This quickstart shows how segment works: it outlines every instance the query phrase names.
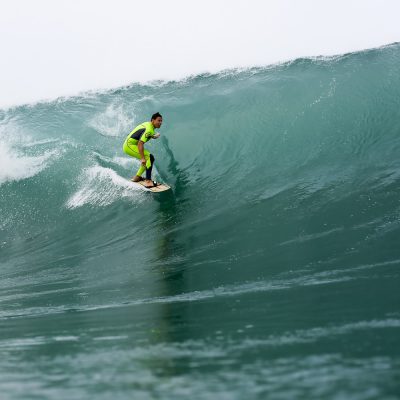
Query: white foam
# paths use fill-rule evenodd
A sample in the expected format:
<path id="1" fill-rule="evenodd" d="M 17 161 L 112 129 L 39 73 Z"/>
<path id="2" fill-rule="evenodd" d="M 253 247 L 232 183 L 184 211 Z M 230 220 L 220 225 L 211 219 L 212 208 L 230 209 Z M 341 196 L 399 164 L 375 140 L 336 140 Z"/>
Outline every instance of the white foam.
<path id="1" fill-rule="evenodd" d="M 132 161 L 133 161 L 131 157 L 121 157 L 117 156 L 112 159 L 112 160 L 115 164 L 131 169 L 133 164 Z M 134 162 L 135 165 L 139 163 L 136 162 L 136 163 Z"/>
<path id="2" fill-rule="evenodd" d="M 134 126 L 134 115 L 129 115 L 124 109 L 123 103 L 119 105 L 115 104 L 112 104 L 107 107 L 105 111 L 97 114 L 88 122 L 88 126 L 93 128 L 103 136 L 119 137 L 120 136 L 127 135 Z"/>
<path id="3" fill-rule="evenodd" d="M 58 150 L 47 151 L 43 154 L 36 156 L 31 156 L 25 155 L 21 152 L 21 148 L 16 148 L 15 141 L 15 136 L 13 140 L 8 140 L 9 137 L 3 135 L 0 141 L 0 185 L 12 181 L 17 181 L 29 178 L 36 175 L 46 168 L 49 164 L 49 160 L 58 155 Z M 23 147 L 25 148 L 31 146 L 27 142 L 27 138 L 24 139 Z M 18 146 L 22 146 L 19 142 Z"/>
<path id="4" fill-rule="evenodd" d="M 123 167 L 131 169 L 133 163 L 139 165 L 137 161 L 131 157 L 127 156 L 123 157 L 119 156 L 115 156 L 112 158 L 103 155 L 97 152 L 92 153 L 100 159 L 108 163 L 112 163 Z"/>
<path id="5" fill-rule="evenodd" d="M 121 198 L 128 198 L 138 201 L 143 191 L 136 187 L 126 179 L 118 175 L 114 170 L 96 165 L 84 170 L 80 178 L 81 184 L 77 192 L 72 195 L 68 200 L 66 204 L 67 208 L 72 209 L 80 207 L 86 204 L 98 206 L 106 206 Z"/>
<path id="6" fill-rule="evenodd" d="M 60 141 L 59 139 L 42 139 L 44 140 L 39 140 L 30 142 L 28 143 L 24 143 L 24 147 L 28 148 L 31 147 L 50 144 L 61 142 Z"/>

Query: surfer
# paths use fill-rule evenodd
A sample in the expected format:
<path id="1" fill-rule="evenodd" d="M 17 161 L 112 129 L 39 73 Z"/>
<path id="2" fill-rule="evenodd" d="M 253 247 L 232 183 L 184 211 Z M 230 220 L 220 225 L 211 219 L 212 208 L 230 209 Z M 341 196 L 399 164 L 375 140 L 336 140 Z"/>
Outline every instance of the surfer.
<path id="1" fill-rule="evenodd" d="M 155 129 L 161 128 L 162 122 L 162 118 L 161 114 L 157 112 L 158 113 L 153 114 L 150 122 L 144 122 L 133 129 L 127 137 L 124 143 L 123 148 L 125 153 L 140 160 L 141 161 L 141 165 L 135 176 L 131 179 L 134 183 L 143 180 L 142 175 L 145 170 L 146 172 L 146 178 L 144 183 L 146 188 L 150 188 L 155 186 L 151 178 L 152 170 L 155 158 L 148 150 L 144 149 L 144 144 L 152 139 L 156 139 L 160 137 L 160 133 L 155 133 Z"/>

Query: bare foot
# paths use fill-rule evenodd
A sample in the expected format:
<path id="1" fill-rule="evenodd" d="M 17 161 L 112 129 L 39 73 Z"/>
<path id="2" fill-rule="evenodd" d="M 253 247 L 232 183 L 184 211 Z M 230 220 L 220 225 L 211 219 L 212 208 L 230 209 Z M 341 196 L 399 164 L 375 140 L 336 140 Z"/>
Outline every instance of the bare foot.
<path id="1" fill-rule="evenodd" d="M 131 181 L 134 182 L 138 182 L 142 180 L 143 180 L 143 178 L 139 176 L 135 175 L 132 179 L 131 177 Z"/>
<path id="2" fill-rule="evenodd" d="M 154 185 L 153 181 L 149 180 L 145 180 L 145 187 L 148 188 L 154 187 Z"/>

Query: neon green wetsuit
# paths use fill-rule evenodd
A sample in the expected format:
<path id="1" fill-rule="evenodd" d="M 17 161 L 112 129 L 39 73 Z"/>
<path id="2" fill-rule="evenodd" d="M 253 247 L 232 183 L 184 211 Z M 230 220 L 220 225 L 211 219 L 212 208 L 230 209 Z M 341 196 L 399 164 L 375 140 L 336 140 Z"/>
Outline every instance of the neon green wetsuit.
<path id="1" fill-rule="evenodd" d="M 125 153 L 140 160 L 141 158 L 138 147 L 138 142 L 141 141 L 145 143 L 152 139 L 155 134 L 154 127 L 151 122 L 144 122 L 133 129 L 127 137 L 124 143 L 123 148 Z M 146 169 L 146 179 L 151 180 L 151 175 L 152 169 L 154 162 L 154 156 L 150 152 L 143 148 L 144 155 L 146 162 L 146 166 L 141 165 L 136 175 L 141 176 Z"/>

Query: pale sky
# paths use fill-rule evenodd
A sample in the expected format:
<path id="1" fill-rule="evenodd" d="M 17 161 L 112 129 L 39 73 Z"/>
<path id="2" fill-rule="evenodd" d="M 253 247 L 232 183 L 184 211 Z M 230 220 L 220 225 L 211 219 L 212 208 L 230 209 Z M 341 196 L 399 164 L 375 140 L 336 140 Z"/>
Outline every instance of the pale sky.
<path id="1" fill-rule="evenodd" d="M 228 68 L 266 65 L 303 56 L 331 55 L 369 48 L 400 41 L 400 0 L 203 0 L 199 1 L 169 0 L 33 0 L 0 0 L 0 107 L 76 94 L 86 90 L 110 88 L 135 82 L 143 82 L 156 79 L 176 79 L 202 72 L 214 72 Z"/>

